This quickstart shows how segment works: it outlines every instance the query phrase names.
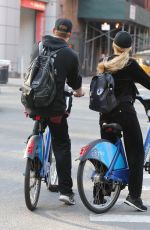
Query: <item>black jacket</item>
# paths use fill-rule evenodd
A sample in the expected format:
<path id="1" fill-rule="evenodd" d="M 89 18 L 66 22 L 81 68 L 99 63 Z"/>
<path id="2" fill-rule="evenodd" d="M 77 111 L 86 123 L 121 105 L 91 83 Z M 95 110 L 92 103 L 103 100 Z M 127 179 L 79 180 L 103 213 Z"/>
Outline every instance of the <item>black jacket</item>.
<path id="1" fill-rule="evenodd" d="M 133 99 L 133 101 L 134 101 L 137 91 L 135 84 L 135 83 L 139 83 L 140 84 L 146 88 L 150 90 L 150 78 L 140 66 L 135 59 L 131 58 L 130 58 L 126 66 L 122 69 L 117 71 L 117 72 L 112 74 L 114 78 L 115 84 L 115 93 L 116 97 L 121 98 L 128 97 Z M 131 113 L 133 108 L 125 103 L 121 103 L 121 105 L 119 106 L 122 110 L 127 111 L 129 112 L 131 109 Z M 110 60 L 114 58 L 115 56 L 116 55 L 113 55 L 107 59 Z"/>
<path id="2" fill-rule="evenodd" d="M 76 53 L 70 48 L 68 46 L 66 42 L 62 39 L 50 36 L 51 35 L 47 35 L 42 38 L 42 40 L 43 46 L 47 48 L 52 51 L 59 50 L 57 49 L 63 48 L 58 52 L 54 62 L 54 66 L 56 70 L 56 85 L 57 91 L 56 96 L 53 102 L 49 107 L 36 109 L 36 114 L 38 114 L 44 116 L 53 116 L 62 115 L 64 112 L 66 107 L 65 100 L 64 90 L 65 82 L 74 90 L 76 90 L 80 88 L 82 83 L 82 79 L 79 73 L 79 66 L 78 57 Z M 31 56 L 31 62 L 39 53 L 39 45 L 35 43 Z"/>
<path id="3" fill-rule="evenodd" d="M 126 66 L 120 70 L 119 70 L 112 74 L 114 78 L 115 84 L 115 89 L 114 91 L 116 96 L 120 101 L 119 106 L 111 112 L 108 115 L 112 115 L 112 112 L 116 112 L 116 111 L 120 110 L 132 113 L 135 113 L 135 110 L 132 104 L 128 102 L 134 102 L 136 94 L 138 93 L 135 83 L 139 83 L 140 84 L 146 88 L 150 90 L 150 78 L 140 66 L 135 59 L 131 58 L 130 58 Z M 117 55 L 113 55 L 109 57 L 108 56 L 108 60 L 112 60 Z M 104 59 L 100 59 L 100 62 L 104 61 L 102 60 Z M 106 114 L 103 114 L 104 117 L 107 116 Z"/>
<path id="4" fill-rule="evenodd" d="M 136 91 L 135 88 L 135 83 L 138 83 L 142 85 L 146 88 L 150 90 L 150 76 L 148 76 L 145 72 L 139 65 L 135 59 L 131 58 L 130 58 L 128 63 L 123 69 L 119 70 L 115 73 L 113 73 L 113 75 L 115 82 L 115 92 L 116 96 L 124 96 L 129 95 L 133 97 L 134 99 Z"/>

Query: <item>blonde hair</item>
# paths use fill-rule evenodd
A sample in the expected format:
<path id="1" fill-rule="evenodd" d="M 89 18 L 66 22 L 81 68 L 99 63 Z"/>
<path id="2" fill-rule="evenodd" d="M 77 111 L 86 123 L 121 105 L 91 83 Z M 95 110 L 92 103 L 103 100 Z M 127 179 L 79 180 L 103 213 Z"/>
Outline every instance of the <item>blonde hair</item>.
<path id="1" fill-rule="evenodd" d="M 105 60 L 102 62 L 98 64 L 97 68 L 97 72 L 99 73 L 103 73 L 104 71 L 111 72 L 112 72 L 112 73 L 117 71 L 121 69 L 128 63 L 129 59 L 129 53 L 131 49 L 131 47 L 127 48 L 121 48 L 118 46 L 113 42 L 113 45 L 114 53 L 119 56 L 117 56 L 111 60 L 109 61 L 105 61 Z"/>

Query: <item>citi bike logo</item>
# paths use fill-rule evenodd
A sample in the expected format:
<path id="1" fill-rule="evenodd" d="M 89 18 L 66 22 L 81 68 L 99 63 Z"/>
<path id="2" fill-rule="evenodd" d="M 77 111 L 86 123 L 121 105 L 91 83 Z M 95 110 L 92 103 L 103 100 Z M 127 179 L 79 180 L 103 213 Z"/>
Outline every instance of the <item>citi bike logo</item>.
<path id="1" fill-rule="evenodd" d="M 104 89 L 103 88 L 99 88 L 98 90 L 97 88 L 97 95 L 101 95 L 103 93 Z"/>

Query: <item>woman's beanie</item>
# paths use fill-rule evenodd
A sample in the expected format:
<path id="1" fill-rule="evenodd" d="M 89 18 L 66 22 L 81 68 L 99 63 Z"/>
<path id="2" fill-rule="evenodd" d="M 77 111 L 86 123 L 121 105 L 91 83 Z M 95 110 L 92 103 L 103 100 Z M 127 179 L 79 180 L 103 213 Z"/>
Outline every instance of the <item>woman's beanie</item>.
<path id="1" fill-rule="evenodd" d="M 121 48 L 127 48 L 131 47 L 132 41 L 131 35 L 127 32 L 125 31 L 121 31 L 116 34 L 114 39 L 114 43 Z"/>

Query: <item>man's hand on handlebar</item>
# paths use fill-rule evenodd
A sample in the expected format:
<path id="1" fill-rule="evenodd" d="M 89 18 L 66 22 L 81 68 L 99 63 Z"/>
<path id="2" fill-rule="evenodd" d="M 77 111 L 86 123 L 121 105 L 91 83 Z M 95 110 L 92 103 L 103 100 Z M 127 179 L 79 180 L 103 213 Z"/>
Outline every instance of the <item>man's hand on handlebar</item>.
<path id="1" fill-rule="evenodd" d="M 74 90 L 73 95 L 76 97 L 81 97 L 85 95 L 85 93 L 82 88 L 78 88 L 80 89 Z"/>

